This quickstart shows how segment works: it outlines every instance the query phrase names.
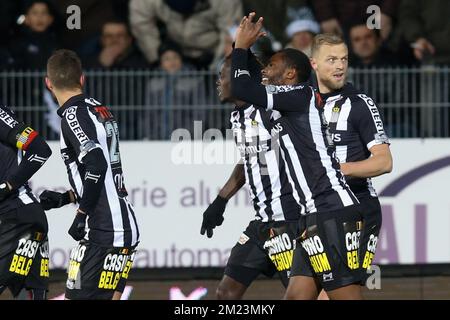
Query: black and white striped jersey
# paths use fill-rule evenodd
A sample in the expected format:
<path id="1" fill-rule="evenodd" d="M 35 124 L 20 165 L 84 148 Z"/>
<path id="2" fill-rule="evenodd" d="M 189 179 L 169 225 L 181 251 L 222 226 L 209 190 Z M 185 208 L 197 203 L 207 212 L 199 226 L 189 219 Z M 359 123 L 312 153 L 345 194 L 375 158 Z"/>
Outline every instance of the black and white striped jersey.
<path id="1" fill-rule="evenodd" d="M 251 80 L 247 73 L 242 71 L 247 70 L 247 52 L 242 49 L 234 49 L 232 55 L 231 80 L 232 96 L 236 98 L 268 109 L 280 111 L 282 116 L 273 124 L 279 134 L 279 140 L 281 157 L 286 163 L 289 175 L 294 182 L 297 191 L 305 203 L 307 212 L 312 213 L 335 210 L 358 203 L 357 199 L 348 186 L 339 168 L 339 164 L 336 158 L 332 139 L 323 112 L 323 108 L 318 108 L 313 88 L 306 85 L 288 86 L 264 86 Z"/>
<path id="2" fill-rule="evenodd" d="M 336 147 L 336 155 L 340 163 L 348 162 L 361 161 L 370 157 L 371 153 L 369 150 L 375 145 L 384 144 L 389 144 L 389 140 L 385 132 L 381 115 L 376 105 L 372 99 L 355 88 L 350 84 L 346 84 L 342 89 L 326 94 L 321 94 L 325 117 L 329 124 L 334 144 Z M 370 197 L 377 197 L 377 194 L 373 186 L 370 178 L 352 178 L 347 178 L 347 182 L 354 194 L 360 199 Z"/>
<path id="3" fill-rule="evenodd" d="M 288 180 L 284 166 L 284 163 L 279 161 L 279 156 L 278 147 L 274 147 L 271 136 L 273 121 L 279 118 L 280 114 L 276 111 L 269 111 L 249 105 L 245 105 L 240 107 L 236 107 L 231 114 L 230 120 L 234 138 L 244 166 L 246 181 L 256 214 L 256 219 L 266 222 L 271 221 L 297 220 L 304 209 L 299 203 L 298 195 L 293 193 L 293 189 Z"/>
<path id="4" fill-rule="evenodd" d="M 124 247 L 136 245 L 139 239 L 139 231 L 133 207 L 127 197 L 128 193 L 125 187 L 119 148 L 119 135 L 118 124 L 109 109 L 93 98 L 89 98 L 81 94 L 71 98 L 58 109 L 58 113 L 62 119 L 61 124 L 61 154 L 67 169 L 70 183 L 77 196 L 78 201 L 88 215 L 86 239 L 103 246 Z M 91 172 L 87 167 L 87 155 L 95 150 L 98 155 L 98 162 L 106 162 L 107 166 L 104 177 Z M 94 199 L 88 199 L 93 196 L 93 192 L 84 192 L 88 183 L 95 185 L 100 182 Z"/>
<path id="5" fill-rule="evenodd" d="M 39 144 L 42 145 L 39 150 L 44 149 L 42 153 L 41 152 L 27 151 L 33 140 L 37 141 L 38 133 L 17 119 L 16 115 L 10 108 L 0 105 L 0 182 L 8 181 L 13 186 L 14 192 L 4 200 L 0 202 L 0 214 L 32 203 L 38 203 L 29 186 L 27 181 L 46 161 L 50 155 L 51 151 L 43 139 L 40 139 Z"/>

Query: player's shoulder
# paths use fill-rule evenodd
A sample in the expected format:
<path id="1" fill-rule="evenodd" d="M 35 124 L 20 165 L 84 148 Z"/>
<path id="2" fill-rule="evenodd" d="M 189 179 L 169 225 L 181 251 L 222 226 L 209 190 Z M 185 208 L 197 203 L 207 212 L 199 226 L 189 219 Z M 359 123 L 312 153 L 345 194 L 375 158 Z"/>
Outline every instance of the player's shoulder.
<path id="1" fill-rule="evenodd" d="M 308 90 L 313 91 L 313 88 L 308 85 L 309 84 L 303 83 L 302 84 L 292 85 L 265 85 L 267 93 L 272 94 L 282 93 L 286 92 L 302 90 Z"/>

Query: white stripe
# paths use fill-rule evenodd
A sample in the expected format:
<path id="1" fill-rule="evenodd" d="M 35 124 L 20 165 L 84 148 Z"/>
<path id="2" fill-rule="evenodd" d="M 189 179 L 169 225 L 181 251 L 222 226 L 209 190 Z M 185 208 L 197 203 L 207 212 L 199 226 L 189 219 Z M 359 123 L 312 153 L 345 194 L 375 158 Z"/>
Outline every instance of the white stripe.
<path id="1" fill-rule="evenodd" d="M 307 211 L 312 213 L 317 211 L 314 201 L 312 197 L 312 193 L 307 183 L 301 164 L 298 158 L 297 152 L 288 134 L 282 136 L 283 142 L 291 159 L 292 165 L 299 184 L 302 191 L 305 196 Z"/>
<path id="2" fill-rule="evenodd" d="M 344 146 L 336 146 L 336 156 L 339 162 L 339 163 L 343 163 L 347 162 L 347 145 L 342 145 Z"/>
<path id="3" fill-rule="evenodd" d="M 269 93 L 267 93 L 267 108 L 265 109 L 270 110 L 274 109 L 273 108 L 273 95 Z"/>
<path id="4" fill-rule="evenodd" d="M 68 164 L 69 167 L 71 172 L 72 180 L 74 181 L 76 190 L 79 196 L 82 197 L 83 195 L 83 185 L 78 167 L 75 161 Z"/>
<path id="5" fill-rule="evenodd" d="M 280 180 L 278 160 L 276 159 L 276 155 L 274 150 L 269 150 L 271 151 L 266 152 L 265 157 L 267 165 L 267 168 L 271 185 L 272 196 L 271 207 L 274 214 L 272 218 L 274 220 L 285 220 L 280 198 L 281 196 L 281 184 Z"/>
<path id="6" fill-rule="evenodd" d="M 263 220 L 263 221 L 267 221 L 267 215 L 265 211 L 266 205 L 264 202 L 267 199 L 264 192 L 261 177 L 260 167 L 257 161 L 257 155 L 251 155 L 249 161 L 250 166 L 251 170 L 251 175 L 253 179 L 253 184 L 256 190 L 256 195 L 258 199 L 258 203 L 257 203 L 260 208 L 258 213 L 262 216 Z"/>
<path id="7" fill-rule="evenodd" d="M 316 146 L 316 151 L 319 153 L 322 165 L 325 169 L 330 182 L 332 187 L 338 194 L 343 202 L 344 206 L 349 206 L 354 204 L 349 194 L 341 185 L 336 175 L 336 171 L 332 166 L 332 162 L 326 148 L 323 135 L 321 128 L 321 124 L 319 112 L 315 107 L 314 98 L 312 98 L 310 103 L 309 110 L 309 121 L 310 123 L 312 136 Z"/>
<path id="8" fill-rule="evenodd" d="M 292 189 L 292 193 L 294 198 L 301 209 L 300 212 L 301 214 L 305 214 L 306 212 L 304 204 L 302 203 L 300 199 L 300 195 L 299 195 L 294 182 L 291 175 L 289 167 L 286 161 L 286 157 L 283 149 L 280 144 L 280 140 L 277 140 L 281 156 L 284 162 L 286 174 Z"/>
<path id="9" fill-rule="evenodd" d="M 272 195 L 270 203 L 273 213 L 272 220 L 285 220 L 284 214 L 282 209 L 280 197 L 281 195 L 281 185 L 280 181 L 278 160 L 276 159 L 275 150 L 271 150 L 267 152 L 262 152 L 258 153 L 258 157 L 264 158 L 271 186 Z M 258 123 L 258 133 L 260 138 L 260 142 L 263 143 L 266 141 L 266 143 L 271 143 L 271 137 L 270 133 L 264 125 L 263 120 L 261 116 L 260 110 L 257 110 L 255 117 L 255 119 Z"/>
<path id="10" fill-rule="evenodd" d="M 96 129 L 97 137 L 99 142 L 102 147 L 103 154 L 107 162 L 108 166 L 107 171 L 105 177 L 105 186 L 106 194 L 111 213 L 112 222 L 113 222 L 114 238 L 113 247 L 120 247 L 124 246 L 124 229 L 122 219 L 121 207 L 120 205 L 119 198 L 113 179 L 111 165 L 109 159 L 109 149 L 107 143 L 106 135 L 106 131 L 102 124 L 98 122 L 95 116 L 88 110 L 88 113 L 92 120 L 95 125 Z"/>
<path id="11" fill-rule="evenodd" d="M 27 193 L 27 191 L 25 187 L 23 186 L 18 189 L 19 193 L 19 198 L 22 202 L 24 205 L 29 204 L 34 202 Z M 17 152 L 17 156 L 18 166 L 21 163 L 23 154 L 22 155 L 22 150 L 18 150 Z"/>
<path id="12" fill-rule="evenodd" d="M 350 99 L 347 98 L 345 102 L 341 107 L 341 109 L 338 120 L 336 128 L 336 130 L 340 130 L 345 131 L 347 130 L 347 123 L 348 119 L 351 109 L 351 103 Z"/>
<path id="13" fill-rule="evenodd" d="M 68 164 L 68 166 L 70 171 L 70 175 L 75 185 L 75 190 L 80 197 L 82 197 L 83 193 L 83 184 L 80 176 L 80 172 L 78 171 L 78 167 L 75 161 Z M 60 135 L 60 146 L 61 150 L 67 148 L 63 135 L 61 130 Z"/>
<path id="14" fill-rule="evenodd" d="M 130 201 L 129 202 L 128 197 L 124 197 L 123 200 L 125 201 L 127 209 L 128 214 L 128 218 L 130 222 L 130 226 L 132 233 L 132 240 L 131 244 L 132 246 L 136 245 L 136 244 L 139 239 L 137 238 L 138 234 L 137 229 L 138 231 L 136 214 L 134 214 L 134 219 L 130 209 L 130 208 L 135 212 L 134 208 Z M 135 221 L 136 218 L 136 223 Z"/>

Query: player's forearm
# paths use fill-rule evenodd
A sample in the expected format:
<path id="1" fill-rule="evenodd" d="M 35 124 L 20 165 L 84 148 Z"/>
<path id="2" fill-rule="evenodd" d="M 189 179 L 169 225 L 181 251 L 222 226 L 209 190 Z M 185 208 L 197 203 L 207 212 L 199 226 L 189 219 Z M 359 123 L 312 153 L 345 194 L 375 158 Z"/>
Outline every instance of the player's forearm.
<path id="1" fill-rule="evenodd" d="M 250 75 L 248 63 L 248 53 L 246 49 L 238 49 L 233 50 L 232 54 L 231 75 L 231 93 L 234 98 L 240 100 L 257 105 L 257 106 L 266 107 L 267 105 L 266 91 L 264 86 L 252 80 Z"/>
<path id="2" fill-rule="evenodd" d="M 392 159 L 390 155 L 375 155 L 365 160 L 354 162 L 341 163 L 341 171 L 345 176 L 365 178 L 375 177 L 392 171 Z"/>
<path id="3" fill-rule="evenodd" d="M 245 183 L 245 178 L 244 165 L 242 164 L 237 164 L 234 169 L 231 175 L 226 183 L 222 188 L 219 193 L 219 196 L 228 200 L 236 194 L 242 187 Z"/>
<path id="4" fill-rule="evenodd" d="M 41 136 L 37 135 L 33 139 L 24 149 L 26 152 L 24 155 L 20 164 L 15 171 L 11 173 L 7 180 L 10 184 L 13 189 L 16 189 L 27 182 L 42 166 L 48 159 L 51 156 L 52 152 L 49 146 Z"/>

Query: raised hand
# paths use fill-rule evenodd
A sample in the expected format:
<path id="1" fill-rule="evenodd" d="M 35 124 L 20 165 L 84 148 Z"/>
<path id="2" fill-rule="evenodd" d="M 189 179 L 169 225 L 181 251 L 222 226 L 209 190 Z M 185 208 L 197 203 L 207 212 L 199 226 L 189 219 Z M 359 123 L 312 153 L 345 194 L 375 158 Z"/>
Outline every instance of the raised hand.
<path id="1" fill-rule="evenodd" d="M 263 17 L 259 18 L 256 23 L 252 22 L 256 14 L 253 12 L 248 15 L 249 16 L 244 16 L 240 23 L 239 27 L 236 34 L 235 47 L 236 48 L 248 49 L 261 37 L 266 36 L 266 32 L 261 31 L 263 26 Z"/>

